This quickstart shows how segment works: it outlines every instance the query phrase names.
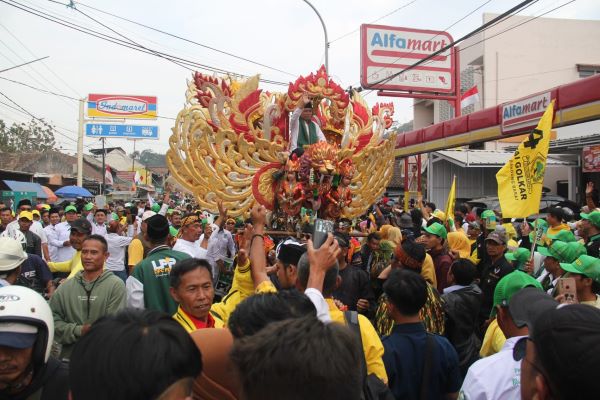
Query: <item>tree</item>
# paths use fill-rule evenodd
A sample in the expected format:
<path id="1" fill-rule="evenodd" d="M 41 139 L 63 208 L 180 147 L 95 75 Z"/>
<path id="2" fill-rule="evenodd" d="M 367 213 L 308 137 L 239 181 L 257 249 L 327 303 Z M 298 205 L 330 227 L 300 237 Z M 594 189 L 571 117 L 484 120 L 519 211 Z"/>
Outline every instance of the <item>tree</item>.
<path id="1" fill-rule="evenodd" d="M 160 167 L 166 165 L 166 158 L 164 154 L 155 153 L 152 149 L 144 149 L 140 154 L 138 159 L 142 163 L 147 166 L 152 167 Z"/>
<path id="2" fill-rule="evenodd" d="M 29 152 L 42 152 L 56 149 L 56 144 L 54 136 L 54 127 L 48 123 L 41 119 L 33 119 L 27 123 L 14 123 L 9 128 L 4 121 L 0 120 L 0 151 L 5 152 L 16 152 L 20 153 Z"/>

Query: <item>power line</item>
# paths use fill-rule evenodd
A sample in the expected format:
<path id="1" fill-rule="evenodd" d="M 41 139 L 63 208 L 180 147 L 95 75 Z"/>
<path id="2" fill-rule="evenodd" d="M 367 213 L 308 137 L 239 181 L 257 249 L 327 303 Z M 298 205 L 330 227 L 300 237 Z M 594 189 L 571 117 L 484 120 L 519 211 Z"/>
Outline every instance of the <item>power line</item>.
<path id="1" fill-rule="evenodd" d="M 296 77 L 296 75 L 280 69 L 256 61 L 222 50 L 218 49 L 208 45 L 200 43 L 190 39 L 171 33 L 165 31 L 142 23 L 117 15 L 94 7 L 81 2 L 72 2 L 75 4 L 81 5 L 96 11 L 113 17 L 148 29 L 172 37 L 222 54 L 247 62 L 282 73 L 291 76 Z M 54 0 L 48 0 L 58 4 L 66 5 Z"/>
<path id="2" fill-rule="evenodd" d="M 0 79 L 11 82 L 12 83 L 21 85 L 41 92 L 64 98 L 76 101 L 79 101 L 79 99 L 66 95 L 54 92 L 29 85 L 29 84 L 13 80 L 8 78 L 2 77 L 0 77 Z"/>
<path id="3" fill-rule="evenodd" d="M 0 0 L 1 2 L 31 14 L 66 27 L 106 41 L 144 53 L 156 56 L 159 55 L 179 62 L 187 66 L 183 68 L 194 71 L 190 66 L 196 68 L 229 75 L 246 78 L 249 76 L 242 74 L 206 65 L 162 52 L 149 49 L 142 46 L 132 44 L 123 40 L 94 30 L 65 20 L 50 14 L 46 15 L 34 8 L 26 6 L 13 0 Z M 287 83 L 265 79 L 260 79 L 262 82 L 276 85 L 287 86 Z"/>
<path id="4" fill-rule="evenodd" d="M 373 24 L 405 8 L 419 0 L 412 0 L 400 7 L 395 9 L 381 17 L 378 18 L 370 22 L 369 23 L 369 24 Z M 360 25 L 359 28 L 357 28 L 328 42 L 331 44 L 335 42 L 353 34 L 359 31 L 360 29 Z"/>
<path id="5" fill-rule="evenodd" d="M 17 65 L 1 70 L 0 69 L 0 73 L 4 72 L 21 67 L 44 59 L 50 57 L 48 56 L 44 56 L 46 57 L 39 58 Z"/>

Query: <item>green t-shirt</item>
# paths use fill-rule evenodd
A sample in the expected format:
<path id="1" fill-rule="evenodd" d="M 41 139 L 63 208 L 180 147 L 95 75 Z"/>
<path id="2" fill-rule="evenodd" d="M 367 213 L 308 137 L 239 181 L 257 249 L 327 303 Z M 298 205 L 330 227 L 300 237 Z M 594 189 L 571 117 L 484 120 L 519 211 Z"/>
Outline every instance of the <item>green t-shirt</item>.
<path id="1" fill-rule="evenodd" d="M 173 266 L 179 261 L 190 258 L 188 254 L 170 249 L 167 245 L 155 248 L 149 252 L 146 258 L 136 265 L 131 276 L 136 279 L 143 285 L 144 291 L 144 308 L 151 309 L 165 312 L 172 316 L 177 310 L 177 304 L 172 298 L 170 294 L 170 272 Z"/>

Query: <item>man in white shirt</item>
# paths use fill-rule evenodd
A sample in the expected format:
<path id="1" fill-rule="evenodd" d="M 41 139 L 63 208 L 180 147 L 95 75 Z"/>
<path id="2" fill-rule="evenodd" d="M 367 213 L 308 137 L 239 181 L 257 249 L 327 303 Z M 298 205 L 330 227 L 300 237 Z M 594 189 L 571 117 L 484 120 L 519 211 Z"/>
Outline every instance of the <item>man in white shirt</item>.
<path id="1" fill-rule="evenodd" d="M 91 221 L 92 227 L 92 234 L 97 234 L 105 237 L 107 235 L 106 216 L 106 211 L 102 209 L 97 209 L 94 214 L 94 219 L 95 220 Z"/>
<path id="2" fill-rule="evenodd" d="M 123 226 L 117 221 L 114 220 L 109 222 L 108 228 L 108 232 L 105 237 L 108 244 L 108 248 L 109 256 L 105 262 L 105 269 L 110 271 L 125 282 L 127 279 L 127 274 L 125 270 L 125 248 L 129 245 L 133 238 L 122 235 L 123 231 Z"/>
<path id="3" fill-rule="evenodd" d="M 70 223 L 77 219 L 77 211 L 74 205 L 70 205 L 65 208 L 65 217 L 66 221 L 58 224 L 55 227 L 56 236 L 51 244 L 57 248 L 57 254 L 54 262 L 63 262 L 72 259 L 76 251 L 71 245 L 69 240 L 70 236 L 71 227 Z"/>
<path id="4" fill-rule="evenodd" d="M 93 223 L 95 214 L 93 210 L 94 210 L 95 205 L 94 204 L 90 202 L 85 204 L 82 209 L 82 217 L 87 219 L 92 225 Z"/>
<path id="5" fill-rule="evenodd" d="M 535 287 L 525 287 L 513 294 L 510 300 L 504 298 L 497 308 L 497 319 L 500 327 L 507 339 L 500 352 L 475 362 L 469 369 L 459 395 L 459 399 L 479 400 L 490 399 L 521 399 L 520 377 L 521 371 L 521 362 L 513 359 L 513 350 L 516 344 L 522 339 L 526 339 L 529 334 L 527 322 L 535 320 L 537 316 L 548 310 L 556 308 L 559 303 L 543 291 Z"/>
<path id="6" fill-rule="evenodd" d="M 290 133 L 288 150 L 291 152 L 298 148 L 302 150 L 305 145 L 310 145 L 322 141 L 327 141 L 318 124 L 313 119 L 313 110 L 312 99 L 305 93 L 298 103 L 297 107 L 291 115 L 290 118 Z"/>
<path id="7" fill-rule="evenodd" d="M 231 233 L 218 225 L 213 225 L 213 231 L 209 239 L 206 258 L 210 263 L 213 269 L 213 277 L 217 280 L 221 267 L 223 263 L 223 259 L 235 256 L 236 252 L 235 242 L 233 240 Z"/>
<path id="8" fill-rule="evenodd" d="M 196 215 L 190 215 L 183 219 L 179 233 L 180 235 L 175 244 L 173 250 L 184 252 L 194 258 L 206 259 L 207 254 L 207 250 L 201 247 L 199 239 L 203 229 L 201 222 Z"/>
<path id="9" fill-rule="evenodd" d="M 48 247 L 50 259 L 49 261 L 57 261 L 57 246 L 53 245 L 57 240 L 56 225 L 60 223 L 60 215 L 58 209 L 53 208 L 49 210 L 49 224 L 43 229 L 46 235 L 48 240 Z"/>

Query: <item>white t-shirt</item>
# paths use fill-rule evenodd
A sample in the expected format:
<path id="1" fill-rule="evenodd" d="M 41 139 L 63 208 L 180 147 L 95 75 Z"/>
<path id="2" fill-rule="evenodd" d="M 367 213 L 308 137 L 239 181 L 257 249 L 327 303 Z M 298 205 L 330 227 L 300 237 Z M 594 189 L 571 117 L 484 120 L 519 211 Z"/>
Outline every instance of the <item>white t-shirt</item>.
<path id="1" fill-rule="evenodd" d="M 200 246 L 200 240 L 193 242 L 188 241 L 182 238 L 178 238 L 174 246 L 173 245 L 173 250 L 183 252 L 189 255 L 194 258 L 206 259 L 207 250 Z"/>
<path id="2" fill-rule="evenodd" d="M 109 233 L 104 237 L 107 241 L 108 245 L 108 251 L 110 255 L 105 263 L 105 269 L 112 271 L 123 271 L 125 268 L 124 260 L 125 254 L 125 247 L 129 245 L 133 238 L 131 237 L 121 236 L 115 233 Z"/>
<path id="3" fill-rule="evenodd" d="M 471 400 L 512 399 L 521 400 L 520 385 L 520 381 L 521 361 L 515 361 L 513 357 L 513 349 L 517 341 L 525 336 L 518 336 L 516 337 L 508 338 L 500 351 L 492 356 L 486 357 L 474 363 L 469 369 L 459 393 L 459 399 Z"/>

